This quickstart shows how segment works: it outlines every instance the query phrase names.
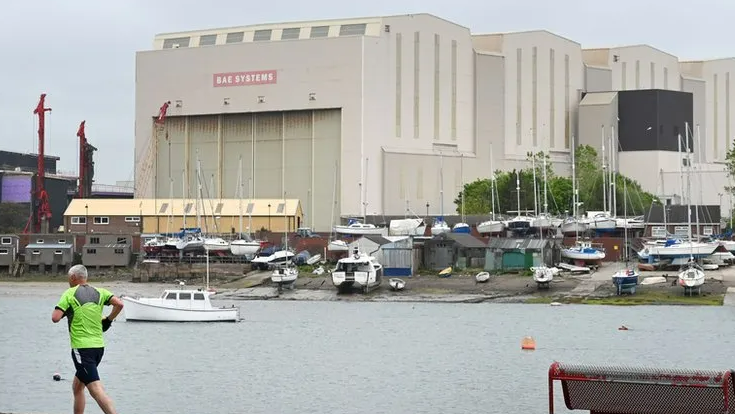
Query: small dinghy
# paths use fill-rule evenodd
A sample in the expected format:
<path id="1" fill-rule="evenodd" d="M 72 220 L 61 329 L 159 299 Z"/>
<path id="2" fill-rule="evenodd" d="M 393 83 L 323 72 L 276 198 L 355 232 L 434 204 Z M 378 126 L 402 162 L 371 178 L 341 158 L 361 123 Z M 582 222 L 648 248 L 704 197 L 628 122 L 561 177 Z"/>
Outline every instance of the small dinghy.
<path id="1" fill-rule="evenodd" d="M 439 272 L 438 276 L 442 278 L 447 278 L 452 276 L 452 271 L 453 271 L 452 267 L 448 267 Z"/>
<path id="2" fill-rule="evenodd" d="M 390 288 L 395 291 L 400 291 L 404 289 L 406 284 L 404 280 L 396 278 L 390 278 L 389 281 Z"/>
<path id="3" fill-rule="evenodd" d="M 479 272 L 475 277 L 476 282 L 479 283 L 485 283 L 489 281 L 490 277 L 490 276 L 489 272 Z"/>

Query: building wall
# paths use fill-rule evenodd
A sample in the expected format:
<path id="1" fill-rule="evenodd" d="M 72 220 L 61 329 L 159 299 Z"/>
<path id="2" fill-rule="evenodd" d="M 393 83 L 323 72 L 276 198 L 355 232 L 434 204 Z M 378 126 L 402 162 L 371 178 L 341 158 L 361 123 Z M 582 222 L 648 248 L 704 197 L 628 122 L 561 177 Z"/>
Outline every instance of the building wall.
<path id="1" fill-rule="evenodd" d="M 635 45 L 616 48 L 588 49 L 583 50 L 585 64 L 601 67 L 609 67 L 612 72 L 612 90 L 662 89 L 675 90 L 680 90 L 680 75 L 678 58 L 674 56 L 647 45 Z"/>
<path id="2" fill-rule="evenodd" d="M 473 36 L 474 47 L 481 52 L 502 53 L 505 57 L 505 110 L 504 159 L 525 162 L 527 151 L 551 151 L 553 161 L 568 162 L 568 154 L 571 147 L 571 138 L 575 133 L 577 108 L 584 85 L 584 78 L 581 49 L 579 44 L 544 31 Z"/>
<path id="3" fill-rule="evenodd" d="M 247 233 L 249 224 L 252 224 L 251 232 L 256 233 L 263 229 L 275 232 L 283 232 L 287 226 L 288 231 L 294 231 L 303 225 L 303 219 L 299 216 L 292 216 L 274 215 L 269 218 L 261 216 L 253 217 L 250 222 L 246 216 L 243 220 L 243 231 Z M 195 216 L 187 216 L 185 222 L 183 216 L 175 216 L 171 218 L 161 216 L 155 217 L 147 216 L 143 218 L 143 233 L 172 233 L 179 232 L 182 227 L 190 228 L 197 227 L 197 220 Z M 216 227 L 212 218 L 202 219 L 201 226 L 203 232 L 223 234 L 238 233 L 240 228 L 239 216 L 222 216 L 217 221 Z"/>
<path id="4" fill-rule="evenodd" d="M 613 131 L 611 127 L 617 125 L 618 109 L 618 96 L 616 92 L 587 93 L 579 106 L 578 145 L 587 145 L 592 147 L 601 155 L 602 142 L 604 133 L 605 139 L 605 145 L 607 153 L 611 150 L 609 141 Z M 619 130 L 614 135 L 617 138 Z"/>
<path id="5" fill-rule="evenodd" d="M 64 216 L 64 225 L 67 233 L 103 233 L 126 234 L 135 234 L 141 232 L 141 227 L 140 216 L 136 215 L 126 216 L 104 216 L 96 215 L 92 209 L 87 216 Z M 106 218 L 107 224 L 103 224 Z"/>
<path id="6" fill-rule="evenodd" d="M 707 83 L 701 79 L 689 78 L 682 76 L 681 81 L 681 90 L 692 94 L 693 112 L 693 131 L 696 135 L 694 151 L 696 155 L 695 158 L 697 162 L 707 163 L 713 161 L 714 157 L 711 143 L 708 139 L 707 95 Z"/>
<path id="7" fill-rule="evenodd" d="M 598 67 L 587 65 L 585 64 L 584 68 L 585 80 L 585 92 L 603 92 L 612 91 L 612 70 L 607 67 Z"/>

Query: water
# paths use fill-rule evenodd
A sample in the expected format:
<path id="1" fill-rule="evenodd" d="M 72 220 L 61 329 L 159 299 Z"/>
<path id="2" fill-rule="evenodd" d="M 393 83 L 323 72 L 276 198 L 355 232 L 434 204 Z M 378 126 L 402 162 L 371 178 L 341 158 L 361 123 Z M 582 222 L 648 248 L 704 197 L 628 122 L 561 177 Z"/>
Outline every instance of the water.
<path id="1" fill-rule="evenodd" d="M 735 368 L 735 307 L 616 307 L 477 304 L 435 304 L 254 301 L 238 303 L 246 320 L 236 324 L 172 324 L 115 322 L 106 335 L 108 344 L 100 372 L 105 385 L 121 413 L 183 414 L 188 413 L 498 413 L 541 413 L 547 411 L 547 369 L 554 360 L 579 363 L 630 364 L 711 369 Z M 54 326 L 49 318 L 57 297 L 44 296 L 0 297 L 0 411 L 54 413 L 71 412 L 71 381 L 53 382 L 50 376 L 58 370 L 66 380 L 73 378 L 65 321 Z M 520 352 L 520 340 L 530 334 L 537 340 L 537 351 Z M 88 398 L 87 413 L 101 413 L 93 401 Z M 616 330 L 622 323 L 631 328 L 628 332 Z"/>

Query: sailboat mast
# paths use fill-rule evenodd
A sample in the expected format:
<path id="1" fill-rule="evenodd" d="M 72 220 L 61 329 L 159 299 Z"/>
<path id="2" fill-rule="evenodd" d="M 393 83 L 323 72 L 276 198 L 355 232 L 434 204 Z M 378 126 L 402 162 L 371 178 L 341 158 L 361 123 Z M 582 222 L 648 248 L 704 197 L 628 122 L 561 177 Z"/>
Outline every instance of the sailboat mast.
<path id="1" fill-rule="evenodd" d="M 607 169 L 606 163 L 607 165 L 605 146 L 605 135 L 604 124 L 601 127 L 601 154 L 603 183 L 602 187 L 603 191 L 603 211 L 608 211 L 607 194 L 608 189 L 606 184 L 607 184 Z"/>
<path id="2" fill-rule="evenodd" d="M 534 216 L 538 216 L 538 201 L 537 192 L 536 167 L 535 163 L 536 155 L 535 153 L 532 153 L 532 169 L 534 201 Z"/>
<path id="3" fill-rule="evenodd" d="M 183 213 L 182 228 L 186 228 L 187 227 L 186 223 L 187 215 L 186 203 L 187 201 L 185 197 L 186 192 L 187 194 L 186 187 L 187 183 L 185 171 L 182 171 L 182 205 Z"/>
<path id="4" fill-rule="evenodd" d="M 616 161 L 615 161 L 618 150 L 617 141 L 615 134 L 615 128 L 613 125 L 611 129 L 610 162 L 610 175 L 611 207 L 611 215 L 616 218 L 617 214 L 617 199 L 616 182 L 617 174 Z"/>
<path id="5" fill-rule="evenodd" d="M 490 156 L 491 184 L 490 188 L 491 192 L 491 204 L 492 220 L 495 221 L 495 176 L 493 168 L 493 156 L 492 143 L 490 146 Z"/>
<path id="6" fill-rule="evenodd" d="M 520 171 L 516 170 L 516 182 L 517 202 L 517 216 L 519 217 L 521 216 L 520 197 L 520 183 L 519 172 Z"/>
<path id="7" fill-rule="evenodd" d="M 368 198 L 367 183 L 368 173 L 369 159 L 365 157 L 365 173 L 363 191 L 364 189 L 363 214 L 363 223 L 367 222 L 366 221 L 366 218 L 368 202 Z"/>
<path id="8" fill-rule="evenodd" d="M 330 219 L 331 219 L 330 242 L 334 231 L 334 213 L 336 202 L 337 177 L 338 167 L 338 163 L 335 159 L 335 165 L 333 183 L 333 190 L 331 212 Z"/>
<path id="9" fill-rule="evenodd" d="M 251 236 L 252 234 L 252 209 L 248 211 L 248 235 Z M 249 178 L 248 183 L 248 187 L 247 191 L 249 195 L 250 194 L 250 190 L 252 187 L 252 178 Z M 249 198 L 249 203 L 252 203 L 252 198 Z"/>
<path id="10" fill-rule="evenodd" d="M 242 203 L 243 191 L 242 166 L 242 156 L 239 157 L 238 181 L 239 214 L 239 231 L 240 237 L 242 237 L 243 231 L 243 207 Z"/>
<path id="11" fill-rule="evenodd" d="M 701 181 L 702 177 L 701 168 L 701 151 L 698 151 L 697 154 L 698 162 L 696 174 L 697 185 L 699 188 L 699 195 L 697 204 L 695 205 L 696 219 L 697 236 L 700 237 L 701 235 L 699 211 L 700 207 L 698 207 L 702 205 L 702 188 L 703 186 Z M 698 148 L 700 136 L 699 135 L 699 125 L 696 125 L 697 132 L 696 136 L 692 133 L 694 140 L 693 144 L 694 148 Z"/>
<path id="12" fill-rule="evenodd" d="M 284 190 L 283 195 L 283 201 L 284 207 L 283 211 L 284 227 L 284 238 L 285 250 L 288 251 L 288 227 L 286 211 L 286 193 Z"/>
<path id="13" fill-rule="evenodd" d="M 625 256 L 626 268 L 628 267 L 629 252 L 628 241 L 628 233 L 627 198 L 627 180 L 623 180 L 624 188 L 624 197 L 623 204 L 624 202 L 623 210 L 624 218 L 625 216 L 624 223 L 624 252 Z"/>
<path id="14" fill-rule="evenodd" d="M 576 187 L 576 151 L 576 147 L 574 139 L 574 136 L 572 136 L 572 172 L 572 186 L 573 194 L 572 203 L 573 201 L 572 210 L 572 215 L 576 221 L 577 219 L 577 201 L 578 191 Z M 577 221 L 575 224 L 575 238 L 579 239 L 578 238 L 578 230 L 579 224 Z"/>
<path id="15" fill-rule="evenodd" d="M 690 195 L 691 187 L 691 161 L 689 144 L 688 137 L 685 144 L 687 164 L 687 178 L 686 182 L 687 190 L 687 208 L 688 239 L 690 247 L 690 260 L 693 260 L 692 242 L 691 219 L 691 199 Z"/>
<path id="16" fill-rule="evenodd" d="M 443 220 L 443 200 L 444 202 L 443 193 L 444 195 L 443 188 L 443 183 L 444 179 L 443 174 L 443 154 L 440 154 L 440 215 Z"/>
<path id="17" fill-rule="evenodd" d="M 680 185 L 681 203 L 683 204 L 687 202 L 685 198 L 684 185 L 685 185 L 684 180 L 683 161 L 679 163 L 680 181 Z M 681 135 L 679 134 L 677 135 L 678 147 L 678 151 L 679 159 L 683 158 L 682 157 L 682 148 Z"/>
<path id="18" fill-rule="evenodd" d="M 544 180 L 543 189 L 543 198 L 544 214 L 548 216 L 548 211 L 547 188 L 547 154 L 543 154 L 543 182 Z"/>
<path id="19" fill-rule="evenodd" d="M 201 213 L 199 209 L 199 202 L 202 196 L 201 174 L 200 161 L 197 155 L 197 197 L 195 206 L 196 218 L 197 227 L 201 229 Z"/>
<path id="20" fill-rule="evenodd" d="M 461 189 L 461 220 L 463 224 L 465 221 L 464 209 L 465 203 L 465 189 L 464 185 L 463 164 L 463 154 L 461 154 L 460 161 L 460 176 L 462 188 Z"/>

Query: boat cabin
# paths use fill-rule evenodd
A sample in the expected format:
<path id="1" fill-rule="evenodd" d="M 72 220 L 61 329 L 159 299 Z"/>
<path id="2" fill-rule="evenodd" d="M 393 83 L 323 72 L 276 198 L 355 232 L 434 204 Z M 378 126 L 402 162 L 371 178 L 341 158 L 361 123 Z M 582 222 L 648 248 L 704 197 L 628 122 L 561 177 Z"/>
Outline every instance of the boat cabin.
<path id="1" fill-rule="evenodd" d="M 182 308 L 203 309 L 211 307 L 208 292 L 201 290 L 165 290 L 160 297 L 164 304 L 168 305 L 172 305 L 178 308 Z"/>

